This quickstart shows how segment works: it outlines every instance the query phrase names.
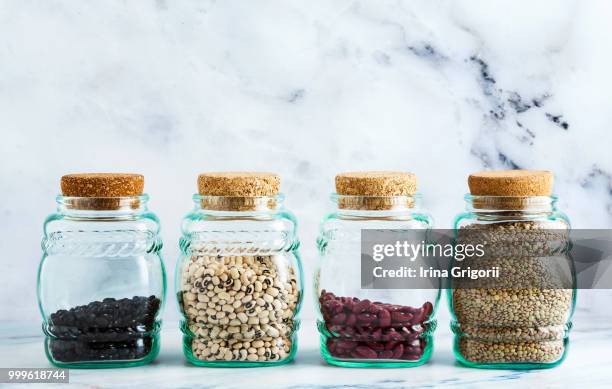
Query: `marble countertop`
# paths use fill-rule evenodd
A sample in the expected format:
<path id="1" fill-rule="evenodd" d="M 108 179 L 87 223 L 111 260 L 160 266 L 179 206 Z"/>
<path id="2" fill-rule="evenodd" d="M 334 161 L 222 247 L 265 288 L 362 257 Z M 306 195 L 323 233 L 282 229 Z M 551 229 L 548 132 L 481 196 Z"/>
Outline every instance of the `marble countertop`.
<path id="1" fill-rule="evenodd" d="M 120 369 L 86 370 L 70 370 L 70 387 L 105 388 L 125 387 L 136 388 L 338 388 L 385 388 L 446 387 L 478 388 L 491 386 L 500 387 L 609 387 L 612 377 L 612 328 L 603 320 L 593 320 L 572 332 L 571 347 L 566 362 L 551 370 L 523 371 L 470 369 L 462 367 L 455 362 L 452 354 L 450 333 L 444 328 L 437 334 L 435 351 L 432 360 L 424 366 L 404 369 L 354 369 L 334 367 L 325 364 L 319 354 L 317 334 L 313 321 L 304 321 L 300 334 L 300 344 L 298 354 L 293 362 L 284 366 L 265 368 L 198 368 L 187 364 L 182 354 L 180 334 L 174 322 L 165 326 L 162 335 L 162 349 L 156 361 L 149 366 Z M 37 323 L 2 322 L 0 329 L 0 367 L 49 367 L 42 348 L 42 336 Z M 28 384 L 20 384 L 21 389 Z"/>

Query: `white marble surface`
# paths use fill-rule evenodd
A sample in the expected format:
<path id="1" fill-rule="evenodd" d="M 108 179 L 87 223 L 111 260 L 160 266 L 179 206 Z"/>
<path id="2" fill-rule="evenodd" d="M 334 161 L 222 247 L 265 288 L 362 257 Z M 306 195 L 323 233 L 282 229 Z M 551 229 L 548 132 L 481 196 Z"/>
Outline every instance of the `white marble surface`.
<path id="1" fill-rule="evenodd" d="M 612 108 L 612 43 L 611 2 L 606 0 L 441 0 L 325 0 L 123 1 L 1 0 L 0 5 L 0 222 L 1 283 L 0 318 L 37 323 L 40 319 L 35 300 L 35 283 L 43 218 L 53 210 L 61 174 L 78 171 L 132 171 L 145 173 L 151 208 L 162 218 L 165 258 L 171 281 L 177 253 L 180 220 L 190 207 L 198 171 L 244 169 L 280 172 L 289 206 L 298 215 L 306 273 L 309 278 L 316 260 L 315 241 L 319 221 L 328 207 L 335 173 L 343 170 L 400 169 L 417 172 L 425 203 L 440 227 L 449 227 L 455 214 L 462 210 L 467 173 L 485 168 L 546 168 L 554 171 L 561 207 L 571 216 L 575 227 L 612 227 Z M 601 291 L 579 300 L 577 316 L 588 318 L 595 314 L 612 316 L 608 292 Z M 170 298 L 165 314 L 166 323 L 177 322 L 176 302 Z M 302 317 L 315 317 L 308 288 Z"/>
<path id="2" fill-rule="evenodd" d="M 176 327 L 169 325 L 162 332 L 162 348 L 158 359 L 150 366 L 119 369 L 91 370 L 70 370 L 70 388 L 250 388 L 292 388 L 372 388 L 377 389 L 433 387 L 464 388 L 517 388 L 550 388 L 565 387 L 588 388 L 609 388 L 612 377 L 610 367 L 612 363 L 612 333 L 608 321 L 597 321 L 587 323 L 572 333 L 568 357 L 561 365 L 553 369 L 532 371 L 488 370 L 464 368 L 454 361 L 451 349 L 451 337 L 446 325 L 439 332 L 432 360 L 424 366 L 404 369 L 356 369 L 335 367 L 325 364 L 319 354 L 318 341 L 314 321 L 303 322 L 298 353 L 293 363 L 284 366 L 264 368 L 202 368 L 188 365 L 182 354 L 180 333 Z M 2 323 L 0 330 L 0 367 L 49 367 L 42 348 L 42 337 L 36 325 L 19 323 Z M 32 384 L 33 389 L 41 384 Z M 17 387 L 28 387 L 24 383 Z"/>

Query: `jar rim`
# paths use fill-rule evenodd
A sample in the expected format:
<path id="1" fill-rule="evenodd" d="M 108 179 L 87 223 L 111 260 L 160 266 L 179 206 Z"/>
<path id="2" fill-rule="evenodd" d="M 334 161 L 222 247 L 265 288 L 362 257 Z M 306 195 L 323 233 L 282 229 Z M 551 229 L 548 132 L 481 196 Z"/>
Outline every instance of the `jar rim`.
<path id="1" fill-rule="evenodd" d="M 134 211 L 142 208 L 146 205 L 150 198 L 148 194 L 144 193 L 136 196 L 101 197 L 87 197 L 56 195 L 56 202 L 61 209 L 83 211 Z"/>
<path id="2" fill-rule="evenodd" d="M 502 196 L 480 195 L 473 195 L 468 193 L 464 197 L 468 210 L 473 211 L 512 211 L 535 212 L 550 211 L 554 209 L 558 200 L 557 195 L 541 196 Z"/>
<path id="3" fill-rule="evenodd" d="M 241 212 L 266 211 L 273 211 L 279 209 L 282 205 L 285 199 L 285 195 L 281 193 L 269 196 L 227 196 L 205 195 L 197 193 L 191 196 L 196 207 L 201 209 L 215 211 Z"/>
<path id="4" fill-rule="evenodd" d="M 372 212 L 389 211 L 395 212 L 410 211 L 420 208 L 420 204 L 422 199 L 422 194 L 419 192 L 409 195 L 370 196 L 356 195 L 343 195 L 334 192 L 330 196 L 330 200 L 342 210 L 353 211 L 368 211 Z"/>

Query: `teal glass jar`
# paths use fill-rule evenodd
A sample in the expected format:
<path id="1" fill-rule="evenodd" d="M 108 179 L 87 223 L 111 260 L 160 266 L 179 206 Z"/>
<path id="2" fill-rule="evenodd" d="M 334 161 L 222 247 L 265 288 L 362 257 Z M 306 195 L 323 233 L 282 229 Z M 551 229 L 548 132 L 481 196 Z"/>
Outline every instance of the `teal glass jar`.
<path id="1" fill-rule="evenodd" d="M 454 353 L 458 361 L 464 365 L 477 368 L 526 369 L 550 368 L 559 365 L 566 356 L 576 296 L 574 264 L 568 252 L 570 222 L 566 215 L 556 209 L 557 198 L 551 195 L 553 179 L 551 172 L 515 170 L 476 173 L 469 177 L 470 194 L 466 195 L 467 211 L 457 216 L 454 224 L 456 241 L 464 241 L 468 237 L 474 243 L 485 243 L 485 255 L 467 264 L 473 267 L 499 267 L 501 276 L 493 283 L 473 283 L 468 287 L 455 280 L 448 290 L 448 300 L 452 317 L 451 326 L 454 336 Z"/>
<path id="2" fill-rule="evenodd" d="M 181 253 L 176 272 L 176 291 L 182 318 L 180 326 L 183 333 L 183 351 L 189 362 L 198 366 L 245 367 L 282 365 L 292 361 L 297 349 L 297 333 L 300 323 L 298 316 L 302 300 L 302 267 L 298 250 L 297 225 L 295 217 L 283 205 L 283 195 L 279 194 L 280 180 L 277 175 L 269 173 L 208 173 L 198 176 L 199 193 L 193 196 L 194 208 L 184 219 L 182 224 Z"/>
<path id="3" fill-rule="evenodd" d="M 159 234 L 160 225 L 156 216 L 147 209 L 148 196 L 142 192 L 144 184 L 144 176 L 133 174 L 76 174 L 62 177 L 62 195 L 57 197 L 58 207 L 57 212 L 49 216 L 44 225 L 43 254 L 38 273 L 38 303 L 43 319 L 43 330 L 45 334 L 45 350 L 48 360 L 56 366 L 71 368 L 101 368 L 143 365 L 152 361 L 159 352 L 160 319 L 166 286 L 164 266 L 159 252 L 162 246 Z"/>
<path id="4" fill-rule="evenodd" d="M 411 367 L 424 364 L 431 357 L 433 350 L 433 333 L 436 327 L 435 313 L 441 289 L 362 289 L 360 269 L 361 257 L 361 229 L 398 230 L 426 230 L 432 228 L 432 218 L 421 208 L 421 196 L 416 193 L 416 177 L 410 173 L 382 172 L 358 172 L 340 174 L 336 178 L 336 192 L 331 197 L 335 209 L 322 220 L 319 237 L 317 241 L 320 257 L 320 263 L 315 275 L 316 306 L 318 310 L 317 322 L 322 356 L 330 364 L 345 367 L 372 367 L 376 368 Z"/>

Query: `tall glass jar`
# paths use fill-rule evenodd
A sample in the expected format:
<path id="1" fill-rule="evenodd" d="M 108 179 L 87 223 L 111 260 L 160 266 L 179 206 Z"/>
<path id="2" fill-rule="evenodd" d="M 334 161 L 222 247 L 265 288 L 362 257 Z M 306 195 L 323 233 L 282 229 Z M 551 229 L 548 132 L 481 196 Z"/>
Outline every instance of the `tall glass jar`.
<path id="1" fill-rule="evenodd" d="M 182 316 L 183 350 L 188 361 L 199 366 L 224 366 L 231 367 L 270 366 L 288 363 L 294 357 L 297 347 L 298 314 L 302 299 L 302 267 L 298 252 L 299 242 L 296 234 L 297 220 L 283 205 L 283 195 L 279 194 L 280 180 L 277 175 L 268 173 L 237 173 L 202 173 L 198 179 L 199 194 L 194 195 L 194 209 L 183 219 L 181 245 L 182 253 L 177 265 L 176 279 L 177 295 Z"/>
<path id="2" fill-rule="evenodd" d="M 38 273 L 38 301 L 43 320 L 46 356 L 56 366 L 74 368 L 95 368 L 143 365 L 152 361 L 159 352 L 160 317 L 165 291 L 165 271 L 159 252 L 162 246 L 157 217 L 147 209 L 148 196 L 143 193 L 144 177 L 136 174 L 74 174 L 61 177 L 62 195 L 57 197 L 58 211 L 48 217 L 44 225 L 43 254 Z"/>
<path id="3" fill-rule="evenodd" d="M 455 236 L 458 241 L 469 239 L 474 243 L 485 243 L 484 257 L 473 259 L 472 266 L 484 265 L 499 267 L 500 277 L 493 283 L 455 284 L 447 291 L 452 318 L 451 327 L 454 333 L 454 353 L 459 362 L 469 367 L 488 368 L 532 369 L 553 367 L 561 363 L 566 354 L 576 294 L 574 265 L 568 254 L 570 225 L 568 217 L 556 209 L 556 197 L 552 195 L 553 175 L 546 171 L 511 170 L 475 173 L 469 177 L 470 194 L 466 196 L 467 212 L 458 215 L 455 221 Z"/>
<path id="4" fill-rule="evenodd" d="M 324 358 L 330 364 L 346 367 L 408 367 L 422 365 L 430 358 L 433 348 L 433 335 L 436 325 L 434 316 L 440 293 L 440 289 L 362 289 L 360 271 L 362 229 L 396 230 L 400 231 L 430 229 L 433 223 L 431 218 L 421 207 L 421 196 L 416 193 L 416 178 L 414 174 L 393 172 L 357 172 L 336 175 L 336 192 L 331 197 L 335 209 L 322 220 L 320 234 L 317 242 L 320 254 L 320 264 L 315 276 L 316 305 L 318 309 L 317 324 L 321 339 L 321 351 Z"/>

